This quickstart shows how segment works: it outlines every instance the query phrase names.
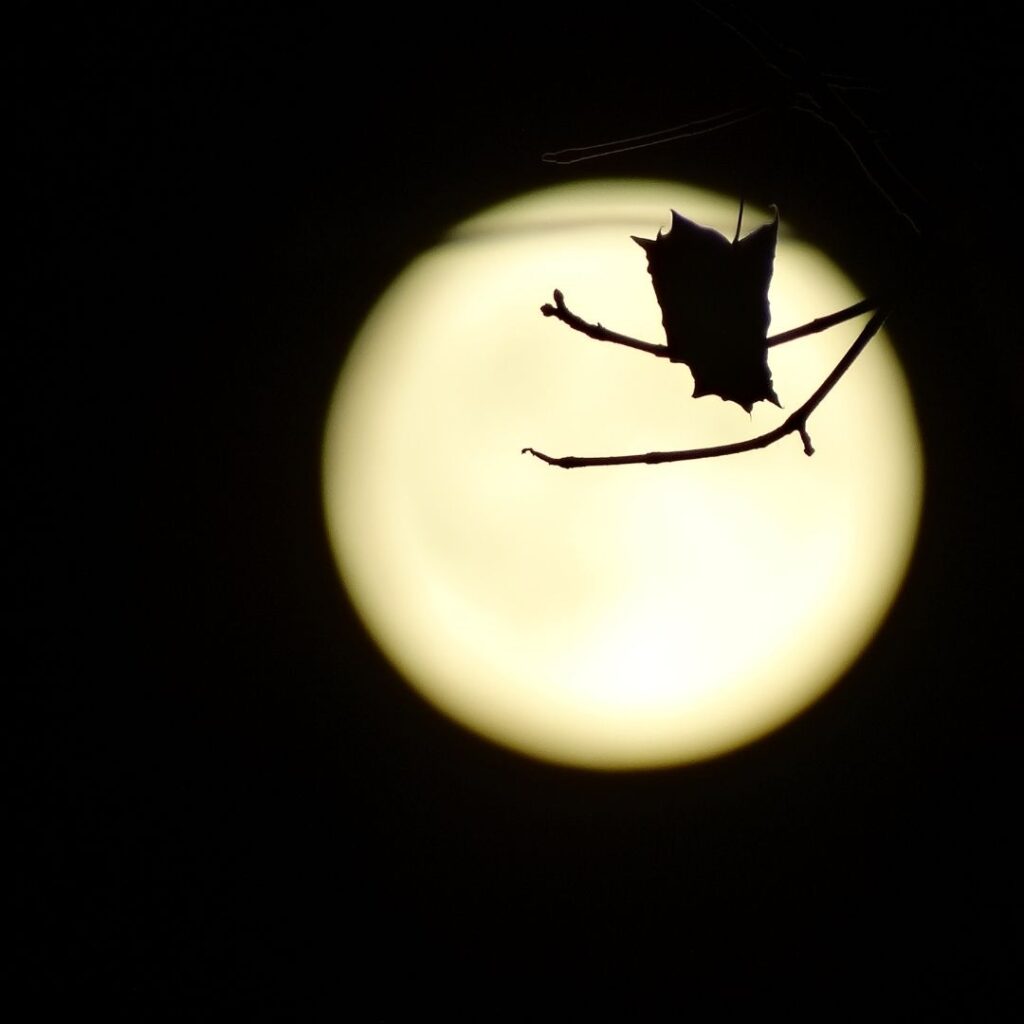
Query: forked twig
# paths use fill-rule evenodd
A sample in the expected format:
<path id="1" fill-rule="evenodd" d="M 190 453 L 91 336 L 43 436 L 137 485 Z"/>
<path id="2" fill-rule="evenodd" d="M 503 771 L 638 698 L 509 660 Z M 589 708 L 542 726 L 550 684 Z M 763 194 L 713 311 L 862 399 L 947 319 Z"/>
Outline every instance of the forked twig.
<path id="1" fill-rule="evenodd" d="M 731 455 L 765 448 L 791 433 L 798 432 L 803 442 L 805 455 L 811 456 L 814 451 L 807 428 L 807 419 L 846 372 L 881 327 L 892 311 L 893 303 L 889 302 L 879 307 L 848 350 L 814 393 L 780 425 L 767 433 L 744 441 L 704 448 L 620 456 L 594 457 L 551 457 L 530 447 L 522 449 L 522 453 L 529 453 L 548 464 L 567 469 L 596 466 L 635 464 L 655 464 L 703 459 Z"/>

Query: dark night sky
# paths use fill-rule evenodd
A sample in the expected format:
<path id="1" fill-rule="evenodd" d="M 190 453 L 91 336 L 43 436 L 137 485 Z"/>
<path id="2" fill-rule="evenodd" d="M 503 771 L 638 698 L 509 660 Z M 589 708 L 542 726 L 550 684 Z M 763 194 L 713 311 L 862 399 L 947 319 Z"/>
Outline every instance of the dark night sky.
<path id="1" fill-rule="evenodd" d="M 1011 695 L 1020 676 L 1016 637 L 1022 364 L 1009 239 L 1016 234 L 1014 139 L 1019 118 L 1004 27 L 972 7 L 922 23 L 859 16 L 811 26 L 777 9 L 769 30 L 825 70 L 860 76 L 878 89 L 850 99 L 926 199 L 933 226 L 927 283 L 893 318 L 890 331 L 913 384 L 928 456 L 926 511 L 918 552 L 899 602 L 873 645 L 833 693 L 792 724 L 747 750 L 695 768 L 608 777 L 532 763 L 478 741 L 427 708 L 382 660 L 354 617 L 331 564 L 319 502 L 319 448 L 329 394 L 352 332 L 388 282 L 451 224 L 494 201 L 577 174 L 674 177 L 780 207 L 784 219 L 846 267 L 867 295 L 882 288 L 915 256 L 909 235 L 824 125 L 789 111 L 733 131 L 563 170 L 540 162 L 543 151 L 651 131 L 748 102 L 773 81 L 760 59 L 702 11 L 682 4 L 673 25 L 645 21 L 598 37 L 539 13 L 510 34 L 461 25 L 356 27 L 341 7 L 298 15 L 278 6 L 191 14 L 96 14 L 38 25 L 16 44 L 19 208 L 27 228 L 15 343 L 15 507 L 27 524 L 15 545 L 19 700 L 12 775 L 20 973 L 43 993 L 133 1007 L 343 1009 L 371 991 L 382 1016 L 412 993 L 421 1006 L 449 1006 L 464 975 L 502 1001 L 550 978 L 571 990 L 616 978 L 656 1001 L 663 990 L 684 1007 L 698 984 L 720 978 L 719 993 L 798 1001 L 820 987 L 838 1001 L 909 997 L 987 1016 L 1008 986 L 1010 935 Z"/>

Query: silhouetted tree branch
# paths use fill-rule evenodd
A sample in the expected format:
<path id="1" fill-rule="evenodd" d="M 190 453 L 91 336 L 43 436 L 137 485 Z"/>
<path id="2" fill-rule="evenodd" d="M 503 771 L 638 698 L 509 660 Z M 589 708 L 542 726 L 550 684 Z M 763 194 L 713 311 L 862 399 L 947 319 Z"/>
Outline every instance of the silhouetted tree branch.
<path id="1" fill-rule="evenodd" d="M 669 358 L 670 352 L 667 346 L 646 342 L 608 329 L 599 323 L 593 324 L 576 315 L 565 305 L 563 293 L 557 289 L 553 292 L 554 304 L 546 304 L 539 308 L 545 317 L 554 317 L 573 329 L 594 339 L 630 347 L 663 358 Z M 811 321 L 793 329 L 768 337 L 766 346 L 771 347 L 821 332 L 879 307 L 881 302 L 871 299 L 865 299 L 834 313 Z"/>
<path id="2" fill-rule="evenodd" d="M 704 448 L 620 456 L 592 457 L 553 457 L 529 447 L 522 449 L 522 453 L 529 453 L 546 463 L 566 469 L 599 466 L 634 464 L 655 464 L 713 458 L 765 448 L 791 433 L 798 432 L 803 442 L 805 454 L 812 455 L 814 451 L 807 428 L 807 419 L 846 372 L 891 314 L 892 303 L 880 306 L 833 370 L 814 393 L 778 427 L 760 436 L 740 442 Z"/>
<path id="3" fill-rule="evenodd" d="M 555 305 L 545 304 L 539 309 L 545 317 L 555 317 L 572 328 L 596 340 L 609 342 L 637 349 L 659 357 L 668 358 L 670 351 L 667 346 L 645 342 L 604 328 L 600 323 L 591 324 L 570 311 L 565 305 L 563 293 L 556 289 L 553 294 Z"/>

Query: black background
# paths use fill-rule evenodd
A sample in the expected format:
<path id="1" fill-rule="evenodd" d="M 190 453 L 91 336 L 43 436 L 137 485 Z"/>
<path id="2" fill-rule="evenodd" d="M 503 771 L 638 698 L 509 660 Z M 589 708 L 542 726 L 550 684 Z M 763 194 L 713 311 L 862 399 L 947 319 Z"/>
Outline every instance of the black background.
<path id="1" fill-rule="evenodd" d="M 704 138 L 561 169 L 541 162 L 543 151 L 638 134 L 749 103 L 777 82 L 761 57 L 707 12 L 683 4 L 670 22 L 629 10 L 618 25 L 531 12 L 409 15 L 262 6 L 58 16 L 14 34 L 17 259 L 12 378 L 14 505 L 24 526 L 10 535 L 17 691 L 12 770 L 16 972 L 38 995 L 200 1015 L 238 1006 L 343 1010 L 369 995 L 382 1018 L 407 1001 L 442 1008 L 478 984 L 500 1004 L 543 983 L 575 997 L 623 983 L 644 1000 L 689 1011 L 699 984 L 789 1007 L 825 991 L 829 1015 L 857 995 L 879 1005 L 899 997 L 986 1017 L 1007 990 L 1011 966 L 1011 697 L 1020 678 L 1017 640 L 1021 361 L 1012 239 L 1018 232 L 1013 144 L 1019 118 L 1006 25 L 977 6 L 920 20 L 867 5 L 811 23 L 783 4 L 762 27 L 825 71 L 855 75 L 876 88 L 847 98 L 927 201 L 928 281 L 892 318 L 891 332 L 912 382 L 928 455 L 925 522 L 908 582 L 878 638 L 834 692 L 780 732 L 726 758 L 679 770 L 610 776 L 539 765 L 483 743 L 424 706 L 381 658 L 355 618 L 332 566 L 321 511 L 319 457 L 327 403 L 349 340 L 388 281 L 459 219 L 519 192 L 583 175 L 675 177 L 779 208 L 787 224 L 827 250 L 872 295 L 917 257 L 911 234 L 826 126 L 791 110 Z"/>

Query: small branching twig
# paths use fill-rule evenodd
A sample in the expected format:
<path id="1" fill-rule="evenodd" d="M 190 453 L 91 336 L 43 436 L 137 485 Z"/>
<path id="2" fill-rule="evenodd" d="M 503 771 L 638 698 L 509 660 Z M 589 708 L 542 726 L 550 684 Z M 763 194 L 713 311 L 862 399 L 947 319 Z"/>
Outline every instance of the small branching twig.
<path id="1" fill-rule="evenodd" d="M 600 323 L 591 324 L 570 311 L 565 305 L 563 293 L 556 289 L 553 294 L 555 305 L 545 304 L 540 310 L 545 317 L 555 317 L 572 328 L 596 340 L 609 342 L 622 345 L 643 351 L 666 359 L 670 355 L 667 346 L 648 343 L 604 328 Z"/>
<path id="2" fill-rule="evenodd" d="M 567 469 L 596 466 L 635 464 L 655 464 L 703 459 L 737 454 L 765 448 L 791 433 L 799 433 L 807 456 L 814 453 L 807 427 L 808 418 L 846 372 L 882 326 L 892 310 L 892 302 L 880 306 L 833 370 L 814 393 L 778 427 L 760 436 L 739 442 L 704 448 L 620 456 L 594 457 L 553 457 L 529 447 L 522 449 L 522 453 L 529 453 L 548 464 Z"/>

